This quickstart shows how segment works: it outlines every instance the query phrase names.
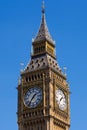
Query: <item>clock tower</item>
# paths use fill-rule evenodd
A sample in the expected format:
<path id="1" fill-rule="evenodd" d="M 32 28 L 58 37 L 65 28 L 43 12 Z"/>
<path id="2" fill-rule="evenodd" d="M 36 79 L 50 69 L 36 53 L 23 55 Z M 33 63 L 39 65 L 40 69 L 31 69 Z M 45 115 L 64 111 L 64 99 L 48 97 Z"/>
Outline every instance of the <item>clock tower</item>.
<path id="1" fill-rule="evenodd" d="M 55 53 L 55 43 L 52 38 L 48 30 L 48 28 L 46 22 L 44 5 L 43 3 L 42 10 L 42 18 L 39 30 L 36 36 L 32 41 L 33 52 L 32 52 L 30 61 L 26 67 L 21 74 L 21 78 L 18 85 L 18 113 L 17 111 L 18 119 L 18 130 L 69 130 L 70 124 L 70 97 L 69 99 L 70 94 L 69 90 L 69 86 L 67 82 L 66 76 L 62 71 L 58 64 Z"/>

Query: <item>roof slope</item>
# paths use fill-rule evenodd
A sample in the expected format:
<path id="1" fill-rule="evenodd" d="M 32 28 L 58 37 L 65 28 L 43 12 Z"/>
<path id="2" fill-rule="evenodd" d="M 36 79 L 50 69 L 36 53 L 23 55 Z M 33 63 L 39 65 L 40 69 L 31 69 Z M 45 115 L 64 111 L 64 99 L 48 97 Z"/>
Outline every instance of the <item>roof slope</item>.
<path id="1" fill-rule="evenodd" d="M 44 11 L 42 11 L 42 18 L 40 27 L 35 39 L 34 40 L 33 42 L 36 43 L 34 42 L 39 42 L 45 40 L 49 41 L 50 43 L 54 44 L 54 41 L 53 41 L 48 29 L 46 22 Z"/>
<path id="2" fill-rule="evenodd" d="M 31 72 L 44 69 L 48 67 L 52 69 L 57 72 L 62 74 L 61 70 L 56 60 L 49 55 L 48 54 L 43 56 L 42 56 L 38 58 L 31 59 L 31 60 L 28 64 L 24 71 L 22 72 L 25 73 Z"/>

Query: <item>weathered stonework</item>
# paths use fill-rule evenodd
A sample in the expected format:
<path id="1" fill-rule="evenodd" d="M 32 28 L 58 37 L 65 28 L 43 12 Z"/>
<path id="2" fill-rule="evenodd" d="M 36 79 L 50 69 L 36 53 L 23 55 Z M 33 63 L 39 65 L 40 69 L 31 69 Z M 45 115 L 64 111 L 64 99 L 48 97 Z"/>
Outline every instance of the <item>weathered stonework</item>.
<path id="1" fill-rule="evenodd" d="M 31 59 L 27 66 L 21 74 L 21 81 L 18 86 L 18 113 L 17 111 L 18 119 L 18 124 L 19 130 L 69 130 L 70 124 L 70 99 L 69 94 L 70 96 L 69 88 L 68 84 L 66 80 L 66 77 L 61 70 L 57 62 L 55 54 L 55 46 L 52 39 L 50 35 L 47 27 L 46 22 L 44 11 L 42 11 L 42 20 L 40 28 L 38 33 L 32 44 L 33 46 L 33 54 L 31 55 Z M 24 97 L 29 90 L 35 87 L 40 88 L 42 91 L 42 99 L 40 103 L 35 107 L 34 108 L 28 107 L 24 104 Z M 62 91 L 65 97 L 66 101 L 66 109 L 62 110 L 60 109 L 58 104 L 56 100 L 56 94 L 55 94 L 58 89 Z M 30 102 L 32 101 L 36 94 L 34 94 Z M 60 100 L 61 101 L 62 100 L 63 96 Z"/>

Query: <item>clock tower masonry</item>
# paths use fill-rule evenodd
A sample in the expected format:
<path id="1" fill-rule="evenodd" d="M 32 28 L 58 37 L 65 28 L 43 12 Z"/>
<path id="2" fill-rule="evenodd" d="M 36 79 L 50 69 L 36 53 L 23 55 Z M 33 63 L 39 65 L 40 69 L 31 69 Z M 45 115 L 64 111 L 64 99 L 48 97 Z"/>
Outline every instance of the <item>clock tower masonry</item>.
<path id="1" fill-rule="evenodd" d="M 18 85 L 17 90 L 18 88 L 18 109 L 17 113 L 18 119 L 18 130 L 69 130 L 70 126 L 70 98 L 69 85 L 68 85 L 66 76 L 62 71 L 58 64 L 55 53 L 55 43 L 52 38 L 49 32 L 46 22 L 44 5 L 43 3 L 42 10 L 42 18 L 39 30 L 35 38 L 34 38 L 32 42 L 33 52 L 32 52 L 30 61 L 25 69 L 21 73 L 21 80 Z"/>

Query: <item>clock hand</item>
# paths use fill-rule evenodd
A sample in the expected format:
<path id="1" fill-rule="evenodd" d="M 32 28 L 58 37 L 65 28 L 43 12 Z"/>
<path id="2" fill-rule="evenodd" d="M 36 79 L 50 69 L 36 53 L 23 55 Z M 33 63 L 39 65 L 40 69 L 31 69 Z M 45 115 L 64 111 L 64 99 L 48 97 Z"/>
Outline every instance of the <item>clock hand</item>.
<path id="1" fill-rule="evenodd" d="M 37 94 L 35 93 L 32 98 L 31 101 L 32 101 Z"/>
<path id="2" fill-rule="evenodd" d="M 61 97 L 60 101 L 64 98 L 62 97 Z"/>
<path id="3" fill-rule="evenodd" d="M 36 95 L 36 92 L 32 97 L 29 103 L 29 105 L 30 105 L 33 99 Z"/>
<path id="4" fill-rule="evenodd" d="M 33 96 L 31 100 L 33 100 L 35 97 L 40 95 L 40 91 L 38 92 Z"/>
<path id="5" fill-rule="evenodd" d="M 64 98 L 62 96 L 59 101 L 59 105 L 60 104 L 62 99 Z"/>
<path id="6" fill-rule="evenodd" d="M 29 102 L 29 106 L 30 105 L 32 101 L 35 97 L 36 95 L 40 94 L 40 90 L 39 92 L 35 93 L 32 97 Z"/>

